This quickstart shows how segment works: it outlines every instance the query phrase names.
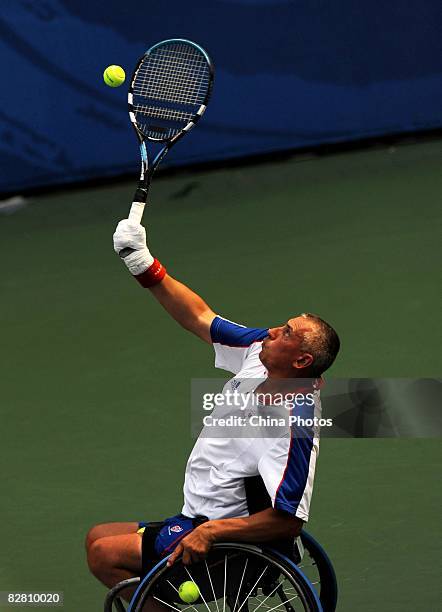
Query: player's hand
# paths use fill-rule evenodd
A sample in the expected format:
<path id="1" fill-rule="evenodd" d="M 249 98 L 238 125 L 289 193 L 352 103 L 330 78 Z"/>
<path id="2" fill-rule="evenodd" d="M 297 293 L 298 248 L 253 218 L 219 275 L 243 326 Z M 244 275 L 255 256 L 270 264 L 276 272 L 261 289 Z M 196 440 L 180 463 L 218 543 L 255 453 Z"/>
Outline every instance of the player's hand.
<path id="1" fill-rule="evenodd" d="M 150 267 L 155 260 L 147 248 L 146 239 L 146 232 L 144 227 L 139 224 L 134 224 L 126 218 L 118 223 L 116 230 L 113 236 L 114 251 L 118 254 L 124 249 L 130 249 L 134 251 L 122 259 L 133 275 L 138 275 L 142 273 Z"/>
<path id="2" fill-rule="evenodd" d="M 167 565 L 170 566 L 182 555 L 182 561 L 184 565 L 187 565 L 205 559 L 213 543 L 214 539 L 207 528 L 206 529 L 206 523 L 194 529 L 189 535 L 182 539 L 168 559 Z"/>

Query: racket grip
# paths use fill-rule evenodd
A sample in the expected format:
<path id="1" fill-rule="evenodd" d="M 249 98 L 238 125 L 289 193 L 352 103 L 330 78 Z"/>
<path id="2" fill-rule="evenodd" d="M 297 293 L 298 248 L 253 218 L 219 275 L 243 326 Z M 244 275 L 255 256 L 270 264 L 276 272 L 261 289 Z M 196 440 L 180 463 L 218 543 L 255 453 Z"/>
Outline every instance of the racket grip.
<path id="1" fill-rule="evenodd" d="M 141 222 L 145 206 L 145 202 L 133 202 L 131 206 L 131 207 L 128 218 L 131 223 L 136 224 L 140 224 Z"/>

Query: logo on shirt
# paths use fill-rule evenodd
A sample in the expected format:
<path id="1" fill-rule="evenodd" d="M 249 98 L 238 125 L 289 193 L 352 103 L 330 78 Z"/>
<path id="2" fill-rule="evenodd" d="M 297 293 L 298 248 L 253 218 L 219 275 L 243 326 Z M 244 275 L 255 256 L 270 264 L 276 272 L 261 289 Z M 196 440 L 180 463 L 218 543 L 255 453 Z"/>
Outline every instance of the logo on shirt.
<path id="1" fill-rule="evenodd" d="M 233 390 L 235 390 L 240 386 L 241 382 L 240 380 L 234 379 L 231 382 L 231 386 Z"/>
<path id="2" fill-rule="evenodd" d="M 180 525 L 175 525 L 169 528 L 171 532 L 178 533 L 184 530 L 183 529 Z"/>

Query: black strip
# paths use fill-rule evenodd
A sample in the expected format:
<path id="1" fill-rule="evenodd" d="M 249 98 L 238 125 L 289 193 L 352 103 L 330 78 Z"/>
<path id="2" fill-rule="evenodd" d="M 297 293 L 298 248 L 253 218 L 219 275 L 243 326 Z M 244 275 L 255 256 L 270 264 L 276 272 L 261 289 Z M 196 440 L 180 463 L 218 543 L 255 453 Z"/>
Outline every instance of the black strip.
<path id="1" fill-rule="evenodd" d="M 272 507 L 271 499 L 268 493 L 261 475 L 256 476 L 248 477 L 244 478 L 244 484 L 248 511 L 250 515 L 264 510 L 268 508 Z"/>
<path id="2" fill-rule="evenodd" d="M 156 538 L 160 530 L 164 526 L 164 522 L 160 521 L 161 522 L 151 522 L 145 527 L 145 531 L 142 535 L 142 578 L 146 575 L 159 560 L 155 550 L 155 544 Z"/>
<path id="3" fill-rule="evenodd" d="M 272 507 L 271 499 L 268 493 L 261 475 L 243 478 L 249 515 L 257 513 Z M 294 543 L 292 539 L 286 540 L 276 540 L 263 543 L 264 546 L 277 550 L 289 558 L 294 558 Z"/>

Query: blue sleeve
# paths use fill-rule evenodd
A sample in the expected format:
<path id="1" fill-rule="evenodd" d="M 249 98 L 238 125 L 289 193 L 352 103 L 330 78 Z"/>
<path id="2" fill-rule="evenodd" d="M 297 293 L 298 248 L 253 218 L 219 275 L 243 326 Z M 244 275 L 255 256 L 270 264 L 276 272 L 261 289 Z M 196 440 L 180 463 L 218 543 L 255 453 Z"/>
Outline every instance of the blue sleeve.
<path id="1" fill-rule="evenodd" d="M 299 510 L 309 484 L 308 480 L 310 469 L 310 463 L 312 452 L 314 452 L 312 438 L 306 438 L 302 439 L 292 438 L 287 467 L 284 474 L 275 496 L 274 507 L 299 516 L 298 511 Z M 300 518 L 307 520 L 305 515 L 301 514 Z"/>
<path id="2" fill-rule="evenodd" d="M 312 426 L 294 425 L 291 428 L 291 441 L 285 470 L 275 495 L 274 507 L 294 514 L 307 521 L 312 490 L 317 451 L 314 447 L 314 430 Z M 304 405 L 296 409 L 297 415 L 303 419 L 313 419 L 315 414 L 315 407 Z"/>
<path id="3" fill-rule="evenodd" d="M 216 316 L 211 325 L 210 331 L 212 342 L 221 344 L 227 346 L 245 348 L 243 347 L 248 347 L 254 342 L 263 340 L 268 334 L 268 328 L 253 328 L 245 327 L 224 319 L 218 316 Z"/>

